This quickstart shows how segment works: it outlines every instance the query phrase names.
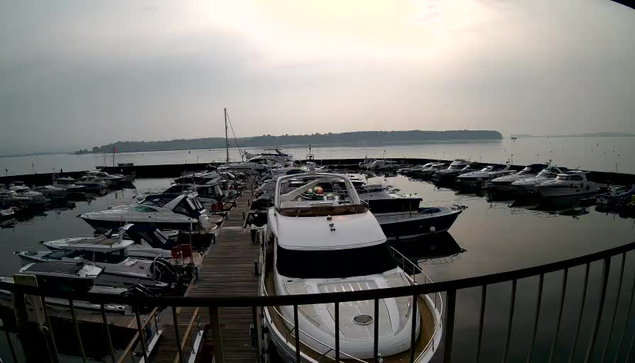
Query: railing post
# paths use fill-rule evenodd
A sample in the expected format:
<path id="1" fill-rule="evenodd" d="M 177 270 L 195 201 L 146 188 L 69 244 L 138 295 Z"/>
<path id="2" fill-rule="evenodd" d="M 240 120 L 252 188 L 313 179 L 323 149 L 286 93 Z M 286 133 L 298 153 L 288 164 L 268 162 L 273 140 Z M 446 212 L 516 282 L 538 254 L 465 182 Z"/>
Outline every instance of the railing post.
<path id="1" fill-rule="evenodd" d="M 544 274 L 540 274 L 539 279 L 538 293 L 536 305 L 535 319 L 534 323 L 533 334 L 529 354 L 527 359 L 527 363 L 531 362 L 533 355 L 533 351 L 535 344 L 537 335 L 540 313 L 541 303 L 543 291 L 544 278 Z"/>
<path id="2" fill-rule="evenodd" d="M 148 356 L 148 350 L 146 346 L 146 338 L 141 322 L 141 320 L 138 306 L 135 306 L 135 314 L 139 336 L 139 340 L 141 344 L 142 351 L 144 359 L 144 362 L 149 362 Z"/>
<path id="3" fill-rule="evenodd" d="M 617 363 L 620 351 L 622 346 L 624 342 L 625 333 L 626 333 L 631 314 L 633 304 L 635 296 L 635 281 L 634 281 L 631 289 L 631 293 L 629 303 L 627 310 L 626 317 L 624 320 L 622 331 L 619 342 L 613 362 Z M 629 350 L 630 352 L 630 347 Z"/>
<path id="4" fill-rule="evenodd" d="M 379 330 L 379 299 L 375 299 L 374 302 L 374 328 L 373 326 L 374 332 L 373 339 L 374 349 L 373 353 L 374 363 L 378 363 L 379 359 L 378 358 L 379 354 L 378 350 Z"/>
<path id="5" fill-rule="evenodd" d="M 296 358 L 296 362 L 299 363 L 301 362 L 301 352 L 300 339 L 299 320 L 299 316 L 298 305 L 293 305 L 294 317 L 294 322 L 295 342 Z"/>
<path id="6" fill-rule="evenodd" d="M 173 324 L 175 332 L 175 336 L 177 345 L 178 361 L 180 363 L 184 363 L 183 355 L 182 351 L 180 333 L 179 329 L 177 311 L 176 306 L 172 305 Z"/>
<path id="7" fill-rule="evenodd" d="M 76 319 L 73 300 L 71 297 L 69 300 L 69 304 L 72 321 L 74 326 L 75 332 L 82 358 L 82 362 L 86 363 L 86 357 L 82 341 L 78 323 Z"/>
<path id="8" fill-rule="evenodd" d="M 416 332 L 417 322 L 418 316 L 417 318 L 418 304 L 418 295 L 413 295 L 412 298 L 413 301 L 412 306 L 412 319 L 411 330 L 410 359 L 410 363 L 414 363 L 415 355 L 415 350 Z"/>
<path id="9" fill-rule="evenodd" d="M 582 299 L 581 306 L 577 321 L 576 326 L 573 343 L 570 354 L 569 359 L 569 363 L 573 362 L 573 359 L 575 355 L 575 350 L 577 343 L 581 322 L 583 315 L 585 305 L 586 295 L 588 284 L 589 273 L 590 267 L 590 261 L 586 265 L 585 272 L 584 285 L 582 295 Z"/>
<path id="10" fill-rule="evenodd" d="M 222 336 L 220 328 L 220 323 L 218 307 L 217 306 L 209 307 L 210 321 L 213 336 L 214 346 L 214 355 L 215 363 L 224 363 L 224 358 L 222 342 Z"/>
<path id="11" fill-rule="evenodd" d="M 561 293 L 559 309 L 555 335 L 552 345 L 548 362 L 552 362 L 557 343 L 561 324 L 565 297 L 568 278 L 568 268 L 565 268 L 563 274 L 562 290 Z"/>
<path id="12" fill-rule="evenodd" d="M 102 319 L 104 324 L 107 337 L 108 346 L 111 356 L 113 363 L 116 363 L 115 353 L 109 328 L 104 304 L 100 304 L 101 311 L 102 315 Z"/>
<path id="13" fill-rule="evenodd" d="M 613 332 L 613 329 L 615 322 L 619 305 L 619 301 L 621 296 L 623 280 L 625 266 L 626 260 L 626 253 L 623 253 L 621 263 L 620 274 L 618 284 L 618 289 L 615 306 L 610 325 L 609 330 L 609 334 L 607 339 L 603 348 L 601 359 L 600 361 L 604 362 L 607 349 L 610 343 Z M 619 352 L 616 353 L 619 354 Z"/>
<path id="14" fill-rule="evenodd" d="M 510 302 L 510 310 L 509 314 L 507 330 L 507 334 L 505 348 L 503 358 L 503 362 L 507 362 L 509 357 L 509 349 L 511 338 L 513 319 L 515 308 L 515 302 L 517 286 L 517 281 L 515 278 L 512 282 L 512 288 Z"/>
<path id="15" fill-rule="evenodd" d="M 27 295 L 17 291 L 12 293 L 13 299 L 13 308 L 15 309 L 17 326 L 18 338 L 21 343 L 23 352 L 27 363 L 57 363 L 59 360 L 56 354 L 52 339 L 52 331 L 42 328 L 45 322 L 41 313 L 40 309 L 46 309 L 39 296 Z M 15 284 L 37 287 L 38 285 L 35 276 L 29 275 L 16 274 L 14 277 Z"/>
<path id="16" fill-rule="evenodd" d="M 598 329 L 603 313 L 604 304 L 605 300 L 609 274 L 610 272 L 611 259 L 612 258 L 608 257 L 604 259 L 602 274 L 602 284 L 601 289 L 600 300 L 598 310 L 594 324 L 592 330 L 591 339 L 589 344 L 587 350 L 585 358 L 585 362 L 589 362 L 594 351 L 595 345 L 597 339 Z"/>
<path id="17" fill-rule="evenodd" d="M 335 317 L 335 363 L 339 363 L 340 359 L 340 339 L 339 324 L 340 316 L 339 307 L 339 302 L 335 302 L 335 309 L 334 313 Z"/>
<path id="18" fill-rule="evenodd" d="M 485 309 L 486 305 L 487 289 L 487 285 L 482 286 L 481 302 L 480 313 L 478 338 L 477 342 L 476 363 L 480 362 L 480 357 L 482 342 L 483 333 L 484 319 Z"/>
<path id="19" fill-rule="evenodd" d="M 451 359 L 453 339 L 453 332 L 455 315 L 456 295 L 456 289 L 451 290 L 447 291 L 447 304 L 445 326 L 445 330 L 446 334 L 445 339 L 443 363 L 450 363 Z"/>

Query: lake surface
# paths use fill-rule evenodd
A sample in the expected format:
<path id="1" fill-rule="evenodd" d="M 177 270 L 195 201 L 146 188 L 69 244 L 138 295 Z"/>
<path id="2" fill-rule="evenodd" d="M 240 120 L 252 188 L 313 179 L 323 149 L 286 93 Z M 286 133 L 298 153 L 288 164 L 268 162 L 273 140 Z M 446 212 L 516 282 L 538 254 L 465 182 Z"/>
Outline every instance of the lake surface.
<path id="1" fill-rule="evenodd" d="M 428 143 L 424 144 L 364 146 L 314 147 L 312 151 L 317 159 L 380 157 L 394 158 L 409 157 L 449 159 L 464 158 L 479 161 L 497 163 L 504 163 L 510 160 L 517 164 L 526 164 L 551 161 L 558 165 L 574 168 L 579 167 L 583 169 L 601 171 L 616 171 L 635 174 L 635 161 L 632 157 L 635 153 L 635 138 L 601 137 L 587 138 L 577 137 L 575 138 L 521 138 L 515 141 L 508 138 L 499 141 L 483 142 Z M 89 154 L 81 155 L 56 154 L 48 155 L 9 157 L 0 157 L 0 172 L 12 175 L 66 171 L 92 170 L 97 166 L 113 165 L 112 154 Z M 152 164 L 165 164 L 198 163 L 225 160 L 225 149 L 210 149 L 205 150 L 123 153 L 115 155 L 115 163 L 133 163 L 137 165 Z M 309 151 L 307 147 L 284 148 L 298 159 L 304 159 Z M 230 149 L 230 159 L 236 161 L 241 159 L 237 149 Z M 262 152 L 260 148 L 246 148 L 250 152 Z"/>
<path id="2" fill-rule="evenodd" d="M 375 178 L 371 180 L 394 185 L 406 193 L 416 193 L 422 197 L 426 206 L 458 204 L 466 207 L 448 234 L 435 239 L 424 239 L 399 247 L 403 252 L 420 262 L 426 273 L 436 282 L 517 269 L 574 257 L 632 242 L 635 238 L 635 219 L 627 219 L 597 212 L 594 207 L 567 207 L 562 210 L 548 212 L 522 208 L 510 208 L 511 202 L 488 202 L 486 198 L 470 195 L 461 195 L 450 189 L 440 189 L 429 183 L 409 180 L 403 176 Z M 134 203 L 137 193 L 161 190 L 171 184 L 168 179 L 139 179 L 134 182 L 138 190 L 117 191 L 87 202 L 77 202 L 74 208 L 52 210 L 0 230 L 0 274 L 9 275 L 17 271 L 21 265 L 14 251 L 42 248 L 38 241 L 93 234 L 92 228 L 76 216 L 82 213 L 100 210 L 114 205 Z M 484 340 L 481 357 L 484 362 L 501 361 L 506 334 L 511 283 L 488 286 Z M 458 292 L 457 298 L 454 362 L 474 361 L 481 288 Z M 535 309 L 538 278 L 519 280 L 511 342 L 511 361 L 524 360 L 530 346 Z M 546 275 L 541 310 L 540 323 L 534 354 L 534 362 L 544 361 L 550 352 L 550 344 L 560 296 L 562 272 Z M 555 361 L 566 361 L 572 342 L 579 311 L 584 267 L 570 270 L 562 328 Z M 592 264 L 582 326 L 575 361 L 582 359 L 590 334 L 590 327 L 598 304 L 601 270 L 601 263 Z M 619 339 L 635 271 L 635 259 L 629 254 L 627 262 L 615 333 L 609 348 L 610 360 Z M 614 307 L 620 260 L 614 257 L 610 278 L 606 306 Z M 600 329 L 600 343 L 607 334 L 610 314 L 606 314 Z M 630 339 L 634 326 L 629 324 L 626 347 Z M 3 359 L 7 349 L 0 349 Z M 441 360 L 438 354 L 435 361 Z"/>

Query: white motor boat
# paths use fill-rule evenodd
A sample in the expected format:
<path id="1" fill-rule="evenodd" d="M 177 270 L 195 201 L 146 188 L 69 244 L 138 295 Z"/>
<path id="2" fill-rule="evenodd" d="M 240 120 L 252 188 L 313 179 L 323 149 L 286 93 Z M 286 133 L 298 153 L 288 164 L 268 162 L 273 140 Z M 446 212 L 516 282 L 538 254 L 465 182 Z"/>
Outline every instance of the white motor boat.
<path id="1" fill-rule="evenodd" d="M 532 164 L 527 166 L 517 173 L 512 174 L 498 177 L 490 181 L 488 188 L 493 191 L 506 192 L 510 192 L 515 191 L 515 187 L 511 184 L 517 181 L 529 179 L 534 177 L 541 171 L 545 169 L 549 165 L 543 164 Z"/>
<path id="2" fill-rule="evenodd" d="M 135 243 L 131 240 L 106 236 L 94 237 L 85 237 L 67 238 L 43 243 L 50 250 L 16 252 L 24 264 L 36 262 L 67 261 L 92 263 L 105 269 L 96 283 L 106 286 L 125 287 L 140 284 L 148 288 L 161 291 L 170 289 L 181 283 L 181 277 L 177 270 L 166 260 L 157 257 L 153 260 L 132 258 L 128 254 L 128 248 Z"/>
<path id="3" fill-rule="evenodd" d="M 475 171 L 462 174 L 457 177 L 457 182 L 460 187 L 471 188 L 481 188 L 486 186 L 492 180 L 503 176 L 515 174 L 517 172 L 510 169 L 509 166 L 493 165 L 489 165 L 479 171 Z"/>
<path id="4" fill-rule="evenodd" d="M 86 176 L 95 181 L 99 180 L 105 182 L 107 188 L 116 188 L 120 187 L 125 180 L 125 176 L 117 174 L 112 174 L 102 171 L 96 170 L 94 171 L 87 171 L 85 176 Z"/>
<path id="5" fill-rule="evenodd" d="M 422 179 L 430 177 L 435 173 L 440 170 L 441 170 L 445 167 L 445 163 L 435 162 L 428 163 L 404 170 L 402 174 L 410 176 L 414 178 L 420 178 Z"/>
<path id="6" fill-rule="evenodd" d="M 39 186 L 34 188 L 34 190 L 43 194 L 45 198 L 47 198 L 53 201 L 56 200 L 63 200 L 67 198 L 68 193 L 66 189 L 52 186 L 53 185 L 46 185 L 44 186 Z"/>
<path id="7" fill-rule="evenodd" d="M 432 179 L 436 182 L 442 183 L 453 182 L 459 175 L 478 170 L 470 162 L 463 159 L 456 159 L 445 169 L 438 170 L 432 175 Z"/>
<path id="8" fill-rule="evenodd" d="M 30 190 L 30 188 L 22 185 L 12 185 L 7 189 L 0 189 L 0 201 L 9 204 L 20 204 L 26 206 L 42 206 L 46 203 L 46 199 L 42 193 Z"/>
<path id="9" fill-rule="evenodd" d="M 64 189 L 70 194 L 82 194 L 86 192 L 86 187 L 77 185 L 75 184 L 76 180 L 70 177 L 59 177 L 54 179 L 53 178 L 53 182 L 52 186 Z"/>
<path id="10" fill-rule="evenodd" d="M 20 269 L 20 274 L 34 275 L 38 282 L 38 286 L 46 291 L 60 291 L 84 293 L 92 289 L 97 279 L 102 273 L 104 268 L 80 261 L 67 261 L 65 262 L 57 261 L 55 262 L 35 262 L 27 264 Z"/>
<path id="11" fill-rule="evenodd" d="M 99 194 L 109 187 L 109 182 L 99 176 L 89 174 L 83 176 L 75 182 L 78 186 L 82 186 L 85 188 L 85 192 L 93 194 Z"/>
<path id="12" fill-rule="evenodd" d="M 194 192 L 189 194 L 159 194 L 146 196 L 139 204 L 116 206 L 102 211 L 85 213 L 79 216 L 98 231 L 104 233 L 109 230 L 118 228 L 128 223 L 155 226 L 163 230 L 172 230 L 202 232 L 209 232 L 215 227 L 216 219 L 212 220 Z"/>
<path id="13" fill-rule="evenodd" d="M 312 294 L 364 290 L 404 286 L 414 284 L 413 280 L 396 264 L 379 223 L 359 198 L 352 183 L 346 177 L 332 174 L 312 174 L 307 183 L 285 193 L 280 192 L 288 189 L 283 185 L 292 180 L 293 176 L 280 177 L 276 188 L 275 205 L 268 211 L 268 226 L 274 240 L 266 262 L 266 271 L 261 278 L 261 291 L 267 295 Z M 374 324 L 379 323 L 378 350 L 384 362 L 400 361 L 410 356 L 413 309 L 416 309 L 414 362 L 428 362 L 438 348 L 441 338 L 441 313 L 428 296 L 421 296 L 415 301 L 410 297 L 379 299 L 379 315 L 375 317 L 374 304 L 368 301 L 340 303 L 339 340 L 341 359 L 348 360 L 372 359 L 374 350 Z M 334 304 L 302 305 L 298 310 L 298 324 L 301 361 L 315 363 L 334 356 L 336 322 L 334 318 Z M 266 307 L 263 315 L 273 343 L 284 361 L 295 361 L 296 353 L 293 334 L 294 311 L 292 306 Z"/>
<path id="14" fill-rule="evenodd" d="M 177 194 L 193 192 L 197 194 L 199 200 L 206 209 L 211 211 L 214 210 L 223 209 L 223 201 L 225 200 L 226 196 L 218 183 L 216 184 L 205 184 L 201 185 L 193 184 L 174 184 L 164 191 L 163 194 Z"/>
<path id="15" fill-rule="evenodd" d="M 546 181 L 537 186 L 537 190 L 541 197 L 547 198 L 556 197 L 561 197 L 582 196 L 599 193 L 601 188 L 594 182 L 588 181 L 587 176 L 588 172 L 584 171 L 570 171 L 566 173 L 558 174 L 555 180 Z"/>
<path id="16" fill-rule="evenodd" d="M 289 162 L 293 161 L 293 155 L 284 152 L 279 148 L 269 148 L 264 150 L 262 153 L 254 154 L 246 152 L 244 154 L 245 159 L 249 163 L 282 163 Z"/>
<path id="17" fill-rule="evenodd" d="M 512 182 L 511 187 L 516 190 L 514 191 L 522 194 L 531 193 L 535 193 L 537 190 L 537 186 L 547 181 L 554 180 L 557 176 L 557 175 L 565 173 L 566 169 L 553 166 L 549 166 L 538 173 L 536 176 Z"/>

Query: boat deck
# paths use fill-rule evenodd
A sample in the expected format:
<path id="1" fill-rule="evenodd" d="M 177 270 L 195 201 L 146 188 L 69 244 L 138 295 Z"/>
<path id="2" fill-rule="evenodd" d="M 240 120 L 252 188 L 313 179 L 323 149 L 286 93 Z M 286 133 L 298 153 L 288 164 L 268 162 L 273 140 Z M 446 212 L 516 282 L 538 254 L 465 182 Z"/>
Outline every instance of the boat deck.
<path id="1" fill-rule="evenodd" d="M 185 296 L 207 297 L 234 296 L 258 296 L 258 278 L 255 274 L 254 262 L 260 259 L 260 245 L 252 243 L 249 230 L 242 227 L 249 208 L 250 192 L 246 191 L 237 199 L 235 207 L 230 211 L 217 236 L 215 244 L 211 245 L 205 256 L 199 269 L 199 281 L 188 289 Z M 219 312 L 225 362 L 255 362 L 257 358 L 256 350 L 252 346 L 250 327 L 253 321 L 252 308 L 220 308 Z M 183 360 L 189 359 L 196 334 L 210 322 L 209 310 L 205 308 L 183 308 L 177 310 L 179 330 L 183 348 Z M 179 361 L 174 326 L 171 318 L 163 323 L 164 335 L 158 344 L 152 362 L 171 363 Z M 207 361 L 203 356 L 201 361 Z"/>

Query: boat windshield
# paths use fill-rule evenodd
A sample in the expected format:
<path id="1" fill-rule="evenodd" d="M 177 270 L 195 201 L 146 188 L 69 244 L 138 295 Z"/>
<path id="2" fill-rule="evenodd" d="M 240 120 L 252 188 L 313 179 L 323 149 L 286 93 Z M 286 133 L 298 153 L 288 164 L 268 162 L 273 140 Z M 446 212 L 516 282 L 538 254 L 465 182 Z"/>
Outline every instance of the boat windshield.
<path id="1" fill-rule="evenodd" d="M 105 252 L 78 250 L 67 250 L 53 251 L 45 256 L 46 259 L 56 260 L 77 259 L 83 259 L 87 261 L 102 263 L 119 263 L 124 261 L 128 256 L 127 249 L 118 249 L 120 250 Z"/>
<path id="2" fill-rule="evenodd" d="M 531 174 L 533 171 L 534 170 L 530 167 L 526 167 L 520 171 L 517 175 L 522 175 Z"/>
<path id="3" fill-rule="evenodd" d="M 290 250 L 278 246 L 276 264 L 277 270 L 282 276 L 296 278 L 343 278 L 379 274 L 397 267 L 386 242 L 378 245 L 351 249 L 335 250 L 308 251 Z"/>
<path id="4" fill-rule="evenodd" d="M 550 169 L 544 169 L 536 176 L 539 178 L 554 178 L 556 177 L 558 173 L 556 170 Z"/>
<path id="5" fill-rule="evenodd" d="M 166 194 L 163 194 L 159 195 L 151 195 L 146 197 L 140 204 L 142 205 L 146 205 L 158 207 L 162 207 L 166 204 L 173 200 L 174 200 L 175 196 L 173 195 Z"/>

